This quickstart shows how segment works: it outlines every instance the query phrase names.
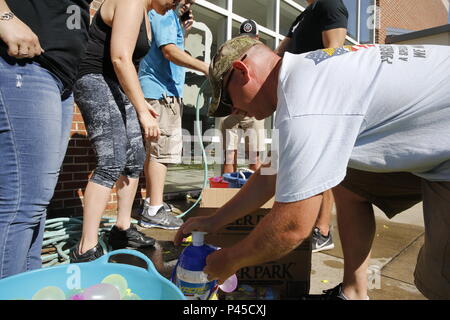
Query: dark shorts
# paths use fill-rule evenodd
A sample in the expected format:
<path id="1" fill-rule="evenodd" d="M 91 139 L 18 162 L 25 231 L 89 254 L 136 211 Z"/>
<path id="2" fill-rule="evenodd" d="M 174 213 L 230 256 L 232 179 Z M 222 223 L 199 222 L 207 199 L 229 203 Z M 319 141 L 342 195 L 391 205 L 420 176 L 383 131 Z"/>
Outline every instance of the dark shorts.
<path id="1" fill-rule="evenodd" d="M 429 299 L 450 299 L 450 181 L 429 181 L 409 173 L 400 172 L 392 173 L 373 173 L 348 168 L 346 176 L 341 186 L 366 199 L 371 203 L 379 208 L 390 218 L 423 201 L 423 207 L 425 227 L 425 242 L 419 253 L 414 275 L 417 288 Z"/>

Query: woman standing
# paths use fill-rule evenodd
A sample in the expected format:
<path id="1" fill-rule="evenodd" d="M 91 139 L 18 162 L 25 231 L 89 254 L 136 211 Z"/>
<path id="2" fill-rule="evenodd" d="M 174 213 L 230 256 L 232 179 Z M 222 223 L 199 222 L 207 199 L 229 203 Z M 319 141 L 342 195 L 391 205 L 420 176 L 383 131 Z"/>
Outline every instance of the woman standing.
<path id="1" fill-rule="evenodd" d="M 98 242 L 98 227 L 103 213 L 109 200 L 112 187 L 116 184 L 118 200 L 118 216 L 116 224 L 111 231 L 109 241 L 113 249 L 129 246 L 137 248 L 152 246 L 155 240 L 144 235 L 131 225 L 131 211 L 145 157 L 145 153 L 141 130 L 141 126 L 146 139 L 157 139 L 160 133 L 156 119 L 158 115 L 146 102 L 137 76 L 137 68 L 140 61 L 150 49 L 151 33 L 147 12 L 153 9 L 162 15 L 176 6 L 180 0 L 105 0 L 94 17 L 90 28 L 88 45 L 85 56 L 80 66 L 78 79 L 75 85 L 75 100 L 83 116 L 89 137 L 96 151 L 98 163 L 84 193 L 84 220 L 82 237 L 79 244 L 72 249 L 70 256 L 72 263 L 92 261 L 102 255 L 103 251 Z"/>
<path id="2" fill-rule="evenodd" d="M 92 0 L 60 0 L 56 1 L 28 0 L 19 1 L 7 0 L 0 0 L 0 279 L 19 273 L 40 268 L 42 243 L 48 204 L 52 198 L 69 139 L 73 108 L 72 86 L 77 74 L 77 69 L 88 40 L 89 12 L 89 5 Z"/>

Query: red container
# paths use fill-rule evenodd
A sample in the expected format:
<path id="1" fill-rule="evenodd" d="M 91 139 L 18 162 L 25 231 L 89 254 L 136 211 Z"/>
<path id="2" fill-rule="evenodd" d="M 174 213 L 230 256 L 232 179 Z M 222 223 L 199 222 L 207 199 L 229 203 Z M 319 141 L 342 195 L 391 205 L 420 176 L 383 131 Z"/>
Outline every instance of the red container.
<path id="1" fill-rule="evenodd" d="M 210 186 L 212 188 L 228 188 L 229 184 L 226 180 L 225 182 L 221 176 L 217 176 L 219 177 L 215 177 L 209 178 Z"/>

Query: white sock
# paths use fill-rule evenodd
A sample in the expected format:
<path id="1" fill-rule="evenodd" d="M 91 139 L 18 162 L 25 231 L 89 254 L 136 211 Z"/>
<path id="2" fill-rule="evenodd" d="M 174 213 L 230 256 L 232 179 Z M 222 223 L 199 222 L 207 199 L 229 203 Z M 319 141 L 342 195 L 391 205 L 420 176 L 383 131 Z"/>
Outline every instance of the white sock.
<path id="1" fill-rule="evenodd" d="M 153 206 L 149 205 L 147 211 L 148 215 L 153 216 L 155 216 L 160 208 L 164 206 L 162 205 Z"/>

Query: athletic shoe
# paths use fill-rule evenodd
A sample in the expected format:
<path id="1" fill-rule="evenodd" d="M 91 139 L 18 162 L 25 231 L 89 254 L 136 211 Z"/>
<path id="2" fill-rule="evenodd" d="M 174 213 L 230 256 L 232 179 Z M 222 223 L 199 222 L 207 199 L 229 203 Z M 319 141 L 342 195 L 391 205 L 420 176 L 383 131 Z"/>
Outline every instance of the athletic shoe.
<path id="1" fill-rule="evenodd" d="M 109 243 L 113 250 L 120 249 L 128 247 L 137 248 L 143 248 L 153 246 L 155 243 L 155 239 L 147 236 L 141 232 L 137 230 L 136 226 L 132 224 L 129 229 L 125 230 L 121 230 L 114 225 L 111 230 L 109 234 Z"/>
<path id="2" fill-rule="evenodd" d="M 156 214 L 157 215 L 152 216 L 148 214 L 148 210 L 146 210 L 142 213 L 141 218 L 139 221 L 139 225 L 145 228 L 150 228 L 154 227 L 172 230 L 179 229 L 183 223 L 183 220 L 166 211 L 162 206 Z"/>
<path id="3" fill-rule="evenodd" d="M 323 290 L 323 294 L 307 294 L 300 298 L 302 300 L 349 300 L 345 296 L 342 291 L 342 283 L 331 289 L 325 290 Z"/>
<path id="4" fill-rule="evenodd" d="M 173 212 L 174 208 L 174 206 L 165 202 L 163 202 L 163 206 L 165 210 L 169 213 Z M 146 199 L 144 199 L 143 208 L 143 209 L 142 213 L 146 211 L 150 205 L 150 202 Z"/>
<path id="5" fill-rule="evenodd" d="M 334 248 L 334 245 L 331 233 L 331 231 L 330 230 L 328 236 L 325 236 L 321 234 L 319 228 L 315 227 L 313 231 L 312 236 L 312 252 L 317 252 L 325 250 L 329 250 Z"/>
<path id="6" fill-rule="evenodd" d="M 100 257 L 104 254 L 102 246 L 98 243 L 97 244 L 94 248 L 93 248 L 87 251 L 83 254 L 79 254 L 79 244 L 78 244 L 70 250 L 69 256 L 70 260 L 70 263 L 80 263 L 89 262 L 95 260 Z"/>

